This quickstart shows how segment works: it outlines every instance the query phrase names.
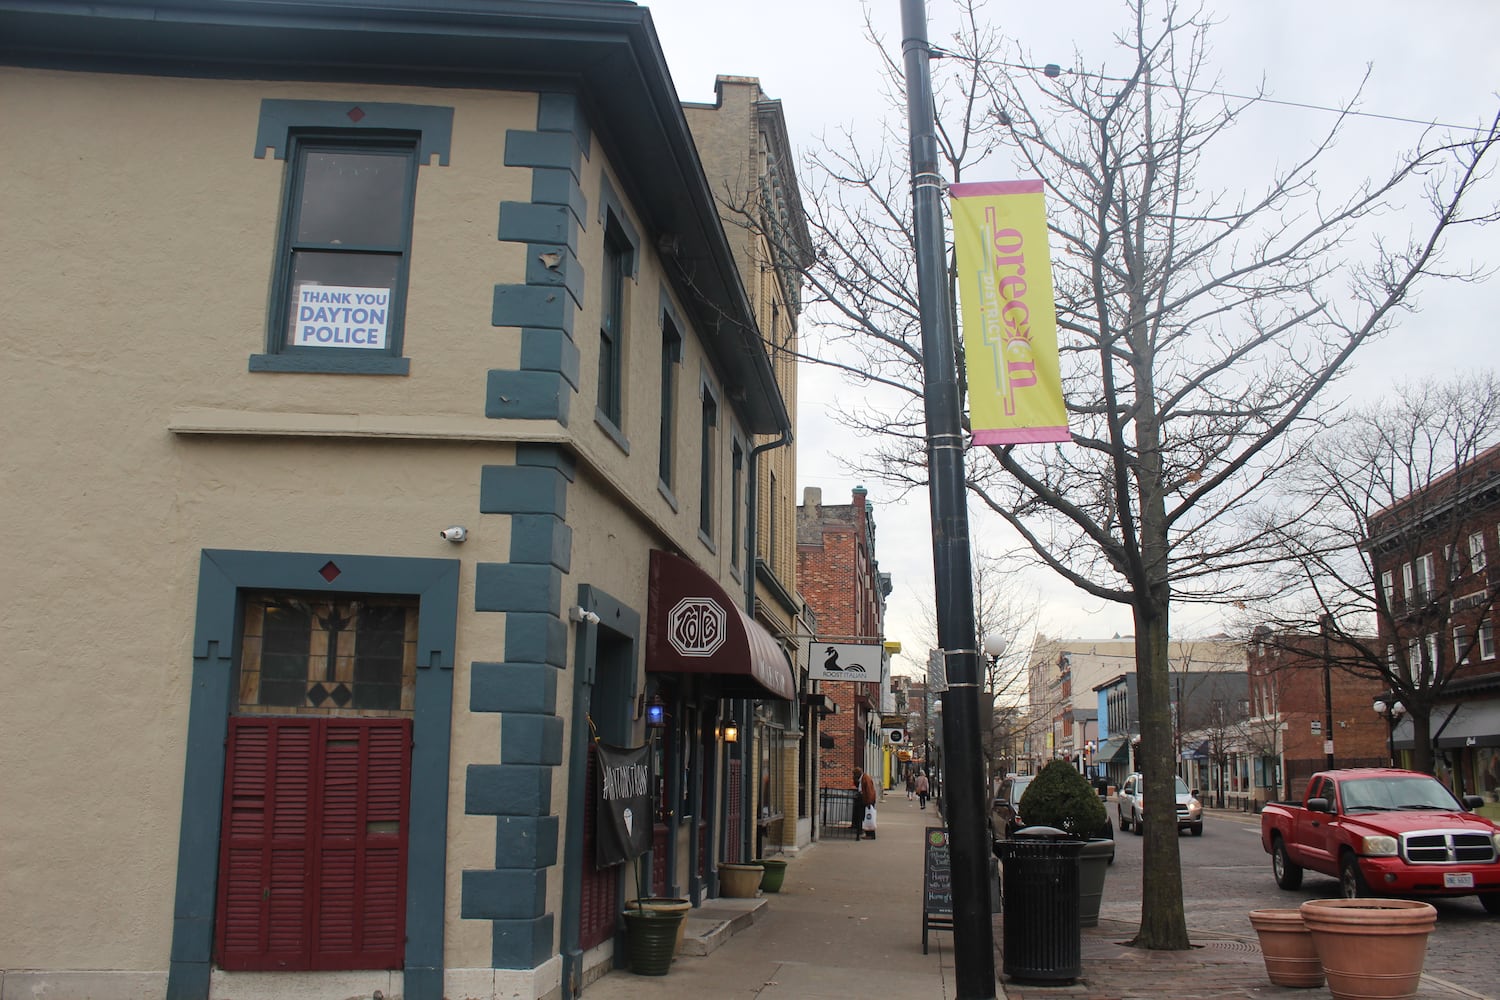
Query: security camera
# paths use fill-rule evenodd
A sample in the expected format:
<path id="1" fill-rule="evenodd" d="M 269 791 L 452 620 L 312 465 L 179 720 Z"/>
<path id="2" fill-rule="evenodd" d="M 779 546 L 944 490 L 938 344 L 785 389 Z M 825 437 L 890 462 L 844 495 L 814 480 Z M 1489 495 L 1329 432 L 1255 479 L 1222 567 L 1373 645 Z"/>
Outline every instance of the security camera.
<path id="1" fill-rule="evenodd" d="M 441 531 L 439 536 L 448 541 L 454 543 L 461 543 L 465 541 L 467 537 L 467 529 L 462 526 L 452 526 Z"/>

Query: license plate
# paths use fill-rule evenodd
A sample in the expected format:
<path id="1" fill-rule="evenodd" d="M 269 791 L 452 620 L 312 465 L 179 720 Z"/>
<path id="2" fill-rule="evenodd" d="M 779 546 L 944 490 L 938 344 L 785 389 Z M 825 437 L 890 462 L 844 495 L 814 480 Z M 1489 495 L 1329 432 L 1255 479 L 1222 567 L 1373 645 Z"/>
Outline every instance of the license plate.
<path id="1" fill-rule="evenodd" d="M 1444 887 L 1449 889 L 1464 888 L 1474 888 L 1474 877 L 1472 873 L 1450 873 L 1444 873 Z"/>

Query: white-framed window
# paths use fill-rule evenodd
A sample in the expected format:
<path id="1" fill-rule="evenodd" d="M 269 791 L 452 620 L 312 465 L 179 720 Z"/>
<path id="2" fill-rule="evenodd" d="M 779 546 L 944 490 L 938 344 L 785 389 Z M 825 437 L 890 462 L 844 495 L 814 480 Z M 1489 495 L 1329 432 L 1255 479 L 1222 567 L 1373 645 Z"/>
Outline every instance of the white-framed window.
<path id="1" fill-rule="evenodd" d="M 1413 603 L 1415 586 L 1414 579 L 1415 564 L 1411 562 L 1402 564 L 1403 597 L 1408 604 Z"/>
<path id="2" fill-rule="evenodd" d="M 1427 602 L 1435 590 L 1435 568 L 1434 557 L 1432 553 L 1425 553 L 1415 561 L 1416 571 L 1417 598 L 1421 602 Z"/>
<path id="3" fill-rule="evenodd" d="M 1424 683 L 1435 683 L 1440 675 L 1439 666 L 1439 637 L 1437 633 L 1430 633 L 1425 640 L 1425 658 L 1423 662 L 1421 675 Z"/>
<path id="4" fill-rule="evenodd" d="M 1387 611 L 1394 611 L 1395 606 L 1394 585 L 1394 574 L 1392 570 L 1384 570 L 1381 575 L 1381 586 L 1385 601 L 1385 607 Z"/>
<path id="5" fill-rule="evenodd" d="M 1478 636 L 1478 643 L 1481 659 L 1490 660 L 1495 658 L 1495 648 L 1492 619 L 1487 617 L 1479 627 Z"/>
<path id="6" fill-rule="evenodd" d="M 1485 570 L 1487 563 L 1486 558 L 1484 533 L 1480 531 L 1472 533 L 1469 537 L 1469 568 L 1472 573 L 1480 573 Z"/>
<path id="7" fill-rule="evenodd" d="M 1452 544 L 1447 544 L 1444 548 L 1445 563 L 1447 579 L 1450 583 L 1459 579 L 1463 576 L 1466 570 L 1466 562 L 1462 560 Z"/>
<path id="8" fill-rule="evenodd" d="M 1454 625 L 1453 630 L 1453 645 L 1455 662 L 1463 664 L 1469 662 L 1469 652 L 1468 647 L 1470 640 L 1467 628 L 1461 625 Z"/>

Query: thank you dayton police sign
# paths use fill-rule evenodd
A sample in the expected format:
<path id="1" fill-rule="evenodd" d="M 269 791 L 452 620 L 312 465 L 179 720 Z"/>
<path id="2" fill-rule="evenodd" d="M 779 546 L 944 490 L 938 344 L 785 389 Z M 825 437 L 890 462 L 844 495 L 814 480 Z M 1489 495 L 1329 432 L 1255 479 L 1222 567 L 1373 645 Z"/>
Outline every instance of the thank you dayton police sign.
<path id="1" fill-rule="evenodd" d="M 650 764 L 647 746 L 631 749 L 611 748 L 596 744 L 598 762 L 596 843 L 598 868 L 609 867 L 639 856 L 650 848 L 652 831 Z"/>
<path id="2" fill-rule="evenodd" d="M 809 678 L 815 680 L 876 683 L 881 681 L 883 668 L 883 648 L 881 644 L 820 643 L 816 642 L 809 644 Z"/>

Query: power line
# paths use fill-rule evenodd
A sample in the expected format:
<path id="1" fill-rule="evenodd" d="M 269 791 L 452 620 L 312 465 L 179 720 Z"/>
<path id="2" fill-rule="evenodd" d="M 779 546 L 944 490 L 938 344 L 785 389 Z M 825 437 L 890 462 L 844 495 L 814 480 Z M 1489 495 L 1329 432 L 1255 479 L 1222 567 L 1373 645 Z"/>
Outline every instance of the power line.
<path id="1" fill-rule="evenodd" d="M 1247 95 L 1207 88 L 1187 87 L 1182 89 L 1188 92 L 1229 98 L 1254 103 L 1263 103 L 1336 114 L 1475 133 L 1487 132 L 1486 128 L 1459 125 L 1433 120 L 1428 120 L 1369 112 L 1312 103 L 1276 99 L 1259 95 Z M 1119 77 L 1073 69 L 1064 70 L 1057 63 L 1039 66 L 990 60 L 980 60 L 939 49 L 933 49 L 934 56 L 960 59 L 1008 69 L 1016 69 L 1034 73 L 1041 73 L 1050 78 L 1057 78 L 1065 72 L 1072 75 L 1119 83 L 1129 82 L 1128 78 Z M 1143 81 L 1147 86 L 1170 87 L 1170 84 Z"/>

